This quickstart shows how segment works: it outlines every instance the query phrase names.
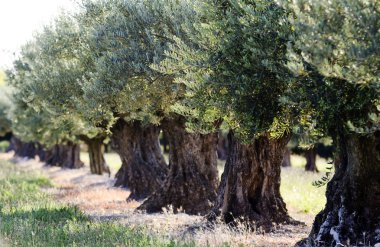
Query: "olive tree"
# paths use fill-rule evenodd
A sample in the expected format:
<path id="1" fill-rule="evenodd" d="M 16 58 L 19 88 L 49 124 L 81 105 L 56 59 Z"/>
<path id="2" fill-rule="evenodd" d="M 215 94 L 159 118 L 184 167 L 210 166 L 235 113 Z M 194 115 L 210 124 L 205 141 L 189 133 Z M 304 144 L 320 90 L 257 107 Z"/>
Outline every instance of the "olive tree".
<path id="1" fill-rule="evenodd" d="M 149 196 L 154 192 L 155 204 L 145 208 L 148 212 L 159 211 L 165 206 L 173 205 L 175 209 L 182 208 L 189 213 L 206 213 L 215 195 L 217 178 L 216 167 L 216 155 L 213 148 L 216 144 L 215 135 L 201 135 L 186 132 L 184 117 L 173 112 L 172 105 L 184 96 L 184 90 L 173 82 L 173 78 L 151 68 L 164 58 L 164 52 L 172 41 L 166 33 L 181 32 L 180 25 L 173 26 L 178 23 L 171 23 L 171 15 L 181 16 L 188 19 L 188 15 L 184 15 L 179 1 L 116 1 L 88 1 L 83 3 L 84 13 L 81 18 L 82 27 L 94 31 L 88 42 L 93 47 L 96 57 L 96 70 L 83 86 L 85 101 L 89 106 L 88 116 L 96 126 L 111 127 L 111 143 L 122 159 L 123 164 L 116 176 L 116 185 L 127 186 L 131 189 L 130 199 L 139 199 Z M 158 140 L 161 127 L 167 132 L 170 144 L 169 167 L 165 163 Z"/>
<path id="2" fill-rule="evenodd" d="M 11 132 L 11 122 L 9 118 L 8 117 L 8 112 L 11 106 L 11 102 L 7 94 L 6 90 L 6 86 L 2 85 L 0 85 L 0 137 L 4 136 L 8 133 Z"/>
<path id="3" fill-rule="evenodd" d="M 91 72 L 94 68 L 93 63 L 90 59 L 88 45 L 81 41 L 86 34 L 79 29 L 77 20 L 68 14 L 61 14 L 52 25 L 45 27 L 43 31 L 37 34 L 35 38 L 36 54 L 36 58 L 32 61 L 32 76 L 33 80 L 26 84 L 23 90 L 30 93 L 33 97 L 33 101 L 28 104 L 37 111 L 43 111 L 48 112 L 47 117 L 54 119 L 55 125 L 63 138 L 67 138 L 76 141 L 79 139 L 85 142 L 88 146 L 90 158 L 90 171 L 95 174 L 109 173 L 109 169 L 105 162 L 104 155 L 103 144 L 106 134 L 102 130 L 95 128 L 92 124 L 88 123 L 82 113 L 87 109 L 83 109 L 83 92 L 81 88 L 82 82 Z"/>
<path id="4" fill-rule="evenodd" d="M 287 45 L 292 39 L 292 25 L 288 22 L 288 12 L 273 1 L 249 1 L 231 0 L 229 1 L 200 1 L 195 9 L 199 14 L 199 18 L 193 27 L 188 29 L 188 39 L 176 37 L 176 42 L 167 53 L 167 57 L 157 69 L 174 76 L 177 84 L 186 88 L 186 98 L 176 106 L 177 111 L 194 116 L 188 125 L 190 129 L 212 130 L 218 127 L 217 123 L 224 121 L 231 129 L 228 136 L 229 152 L 215 204 L 209 217 L 211 221 L 218 215 L 227 223 L 233 223 L 237 219 L 243 219 L 250 223 L 269 229 L 273 222 L 278 223 L 291 222 L 279 191 L 281 162 L 290 136 L 290 127 L 296 118 L 288 107 L 280 102 L 289 87 L 293 75 L 287 67 Z"/>
<path id="5" fill-rule="evenodd" d="M 38 103 L 38 99 L 31 88 L 39 82 L 50 78 L 43 78 L 38 74 L 45 72 L 38 69 L 38 62 L 39 48 L 36 42 L 31 42 L 23 47 L 20 58 L 14 64 L 14 68 L 9 77 L 9 82 L 12 87 L 12 107 L 10 111 L 10 118 L 12 121 L 12 129 L 15 135 L 23 141 L 31 144 L 38 149 L 38 153 L 42 148 L 41 143 L 51 150 L 40 154 L 40 158 L 49 164 L 61 166 L 69 168 L 81 168 L 83 165 L 79 158 L 79 148 L 70 132 L 65 130 L 70 130 L 76 123 L 69 118 L 65 119 L 58 119 L 56 114 L 47 108 L 41 107 Z M 35 153 L 30 153 L 33 158 Z"/>
<path id="6" fill-rule="evenodd" d="M 360 0 L 330 1 L 309 1 L 293 1 L 290 5 L 298 18 L 294 20 L 297 28 L 298 38 L 294 49 L 299 58 L 298 65 L 293 67 L 300 77 L 298 94 L 293 94 L 290 101 L 296 107 L 310 110 L 310 115 L 317 123 L 314 128 L 323 133 L 332 137 L 337 149 L 334 160 L 335 174 L 328 184 L 326 193 L 327 201 L 325 208 L 316 217 L 308 240 L 300 244 L 315 246 L 346 245 L 374 245 L 380 241 L 380 213 L 379 209 L 380 199 L 380 136 L 379 132 L 380 88 L 379 70 L 380 66 L 380 2 L 375 0 L 364 1 Z"/>

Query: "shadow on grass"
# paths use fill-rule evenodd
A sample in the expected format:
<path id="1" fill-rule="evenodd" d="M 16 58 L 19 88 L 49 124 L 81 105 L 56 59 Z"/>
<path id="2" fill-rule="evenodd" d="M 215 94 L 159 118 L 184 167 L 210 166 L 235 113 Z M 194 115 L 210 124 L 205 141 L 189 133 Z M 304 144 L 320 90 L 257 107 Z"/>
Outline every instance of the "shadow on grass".
<path id="1" fill-rule="evenodd" d="M 0 213 L 2 219 L 6 221 L 8 220 L 21 219 L 31 219 L 34 221 L 39 221 L 47 223 L 56 223 L 70 221 L 75 221 L 84 222 L 89 221 L 89 218 L 84 215 L 77 207 L 73 206 L 63 206 L 65 207 L 53 208 L 43 208 L 27 210 L 20 210 L 14 209 L 10 211 L 12 212 L 6 213 Z"/>
<path id="2" fill-rule="evenodd" d="M 55 208 L 44 208 L 28 210 L 19 210 L 15 209 L 6 213 L 0 212 L 0 234 L 5 236 L 12 241 L 12 246 L 158 246 L 186 246 L 177 242 L 160 239 L 155 236 L 150 234 L 143 228 L 132 228 L 120 225 L 111 221 L 95 221 L 91 220 L 80 212 L 79 209 L 73 206 L 67 206 Z M 185 245 L 189 247 L 195 245 Z"/>

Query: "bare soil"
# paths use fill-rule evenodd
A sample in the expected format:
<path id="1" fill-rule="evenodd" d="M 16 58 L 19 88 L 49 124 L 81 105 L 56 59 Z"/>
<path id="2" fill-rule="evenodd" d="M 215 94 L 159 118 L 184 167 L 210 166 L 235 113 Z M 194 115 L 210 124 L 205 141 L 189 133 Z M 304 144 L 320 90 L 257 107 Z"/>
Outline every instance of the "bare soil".
<path id="1" fill-rule="evenodd" d="M 90 174 L 90 170 L 87 163 L 84 168 L 72 170 L 46 166 L 37 160 L 27 160 L 13 157 L 13 154 L 0 154 L 0 159 L 5 160 L 10 160 L 23 170 L 30 171 L 37 171 L 50 178 L 54 186 L 53 188 L 46 189 L 46 192 L 53 196 L 59 201 L 64 203 L 78 206 L 84 213 L 95 220 L 112 220 L 133 227 L 142 227 L 150 233 L 172 239 L 193 241 L 200 246 L 222 246 L 223 243 L 227 243 L 232 246 L 294 246 L 297 241 L 306 237 L 310 231 L 313 218 L 312 215 L 299 213 L 288 207 L 289 213 L 295 219 L 306 223 L 303 225 L 279 225 L 275 231 L 268 233 L 262 233 L 258 230 L 255 232 L 248 230 L 243 225 L 233 230 L 224 224 L 216 223 L 212 229 L 197 226 L 202 226 L 204 222 L 204 218 L 200 216 L 191 216 L 184 213 L 173 214 L 169 207 L 164 213 L 147 214 L 142 212 L 136 212 L 135 209 L 142 203 L 135 201 L 125 201 L 130 193 L 128 189 L 118 188 L 114 187 L 115 180 L 113 176 L 117 171 L 111 171 L 111 177 Z"/>

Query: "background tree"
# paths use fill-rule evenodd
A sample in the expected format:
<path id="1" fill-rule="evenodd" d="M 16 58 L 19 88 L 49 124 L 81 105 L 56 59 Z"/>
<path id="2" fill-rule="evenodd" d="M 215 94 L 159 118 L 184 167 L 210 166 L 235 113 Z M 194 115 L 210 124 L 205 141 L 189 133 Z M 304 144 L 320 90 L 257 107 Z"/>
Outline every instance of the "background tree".
<path id="1" fill-rule="evenodd" d="M 9 118 L 8 117 L 8 110 L 9 110 L 11 106 L 11 102 L 7 94 L 6 90 L 6 86 L 0 82 L 0 137 L 2 137 L 6 135 L 7 133 L 11 132 L 11 122 Z"/>
<path id="2" fill-rule="evenodd" d="M 45 27 L 43 31 L 37 34 L 35 38 L 36 57 L 31 63 L 33 80 L 25 84 L 22 90 L 29 93 L 33 97 L 33 101 L 29 101 L 29 106 L 34 108 L 37 111 L 43 111 L 47 112 L 46 117 L 54 119 L 56 128 L 55 132 L 60 132 L 61 139 L 70 139 L 76 142 L 80 139 L 88 145 L 90 160 L 90 171 L 95 174 L 109 173 L 109 169 L 105 162 L 104 156 L 103 143 L 106 136 L 100 129 L 95 128 L 86 122 L 81 112 L 87 109 L 82 109 L 83 93 L 81 87 L 83 78 L 88 75 L 93 67 L 88 55 L 88 47 L 79 41 L 85 33 L 81 33 L 77 22 L 74 18 L 67 14 L 61 14 L 52 25 Z"/>
<path id="3" fill-rule="evenodd" d="M 178 107 L 187 96 L 186 85 L 177 83 L 172 75 L 160 70 L 158 65 L 166 56 L 166 51 L 174 44 L 176 38 L 189 39 L 186 32 L 199 17 L 195 9 L 198 2 L 183 0 L 185 1 L 175 1 L 168 0 L 159 2 L 153 5 L 153 11 L 155 24 L 154 35 L 160 34 L 163 35 L 165 43 L 165 50 L 161 50 L 161 58 L 155 63 L 149 65 L 149 68 L 155 73 L 166 78 L 166 85 L 160 85 L 162 92 L 168 95 L 169 100 L 165 106 L 157 111 L 162 115 L 161 122 L 163 130 L 169 141 L 169 173 L 163 185 L 138 208 L 151 212 L 161 211 L 163 207 L 171 205 L 175 211 L 180 208 L 186 212 L 192 214 L 204 214 L 209 211 L 215 198 L 218 180 L 217 167 L 217 132 L 192 132 L 188 130 L 186 124 L 190 118 L 195 116 L 187 112 L 181 111 Z M 163 97 L 159 94 L 154 97 Z"/>
<path id="4" fill-rule="evenodd" d="M 82 32 L 87 34 L 82 42 L 89 47 L 90 57 L 94 64 L 92 73 L 84 80 L 83 87 L 84 108 L 86 106 L 85 116 L 93 125 L 111 133 L 110 138 L 113 149 L 119 154 L 122 161 L 122 166 L 116 175 L 116 186 L 127 186 L 131 191 L 130 199 L 142 199 L 149 195 L 162 184 L 167 172 L 167 166 L 162 155 L 158 140 L 160 129 L 157 125 L 159 121 L 149 112 L 155 103 L 149 98 L 150 90 L 157 90 L 158 81 L 151 85 L 155 81 L 154 77 L 146 72 L 147 64 L 152 62 L 160 46 L 159 42 L 152 39 L 145 33 L 141 33 L 141 30 L 149 30 L 150 20 L 148 15 L 146 20 L 138 20 L 139 14 L 147 16 L 147 10 L 143 1 L 136 2 L 114 1 L 83 1 L 81 12 L 76 17 L 81 25 Z"/>
<path id="5" fill-rule="evenodd" d="M 303 243 L 315 246 L 362 244 L 373 245 L 379 241 L 380 217 L 379 205 L 380 201 L 379 181 L 380 175 L 379 136 L 379 92 L 380 80 L 378 76 L 380 65 L 380 48 L 379 44 L 380 36 L 380 3 L 376 1 L 293 1 L 292 7 L 297 17 L 295 21 L 298 30 L 299 36 L 295 49 L 301 57 L 302 65 L 292 66 L 300 75 L 298 95 L 293 95 L 293 104 L 301 109 L 309 109 L 311 118 L 318 123 L 313 127 L 321 133 L 331 136 L 337 148 L 335 160 L 335 175 L 328 184 L 326 194 L 327 202 L 324 210 L 317 215 L 308 240 Z"/>
<path id="6" fill-rule="evenodd" d="M 37 84 L 39 80 L 50 79 L 39 77 L 38 73 L 44 72 L 37 69 L 38 65 L 38 47 L 35 43 L 31 42 L 24 46 L 21 54 L 21 58 L 14 63 L 14 71 L 9 74 L 9 82 L 12 87 L 12 107 L 10 113 L 10 118 L 12 121 L 12 128 L 16 136 L 20 138 L 22 141 L 31 142 L 40 149 L 40 144 L 35 141 L 43 143 L 49 148 L 54 147 L 49 151 L 49 155 L 43 155 L 43 160 L 52 165 L 57 165 L 69 168 L 78 168 L 84 166 L 79 157 L 79 147 L 70 136 L 70 132 L 66 132 L 64 128 L 71 129 L 74 122 L 69 119 L 59 119 L 47 108 L 43 108 L 36 103 L 35 95 L 30 88 Z M 50 162 L 47 157 L 51 157 L 54 162 Z"/>

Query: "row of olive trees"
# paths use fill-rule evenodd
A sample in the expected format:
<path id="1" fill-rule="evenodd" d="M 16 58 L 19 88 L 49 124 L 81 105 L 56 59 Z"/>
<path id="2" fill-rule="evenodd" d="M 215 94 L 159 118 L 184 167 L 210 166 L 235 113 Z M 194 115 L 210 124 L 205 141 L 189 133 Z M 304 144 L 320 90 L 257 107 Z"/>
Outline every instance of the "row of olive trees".
<path id="1" fill-rule="evenodd" d="M 10 115 L 13 131 L 25 140 L 41 142 L 59 153 L 64 153 L 62 146 L 73 146 L 79 139 L 89 144 L 93 173 L 100 173 L 107 170 L 102 153 L 102 144 L 107 137 L 122 159 L 122 166 L 116 175 L 116 185 L 129 187 L 131 191 L 130 199 L 146 199 L 139 209 L 155 212 L 168 205 L 192 214 L 208 214 L 208 219 L 213 220 L 218 216 L 228 224 L 239 218 L 269 230 L 273 223 L 294 222 L 289 216 L 279 191 L 280 183 L 280 168 L 286 146 L 295 126 L 313 136 L 331 136 L 337 148 L 335 163 L 336 173 L 328 186 L 326 207 L 316 218 L 310 237 L 304 244 L 321 245 L 358 243 L 364 239 L 372 244 L 379 240 L 380 205 L 380 137 L 379 133 L 380 3 L 375 0 L 316 1 L 308 0 L 281 1 L 227 0 L 217 1 L 161 0 L 147 1 L 104 0 L 82 2 L 80 11 L 74 14 L 63 14 L 25 45 L 9 81 L 13 88 Z M 216 164 L 217 131 L 222 123 L 230 128 L 228 157 L 219 187 Z M 169 165 L 165 163 L 157 140 L 161 129 L 167 134 L 170 146 Z M 75 168 L 81 165 L 75 150 L 68 155 Z"/>

